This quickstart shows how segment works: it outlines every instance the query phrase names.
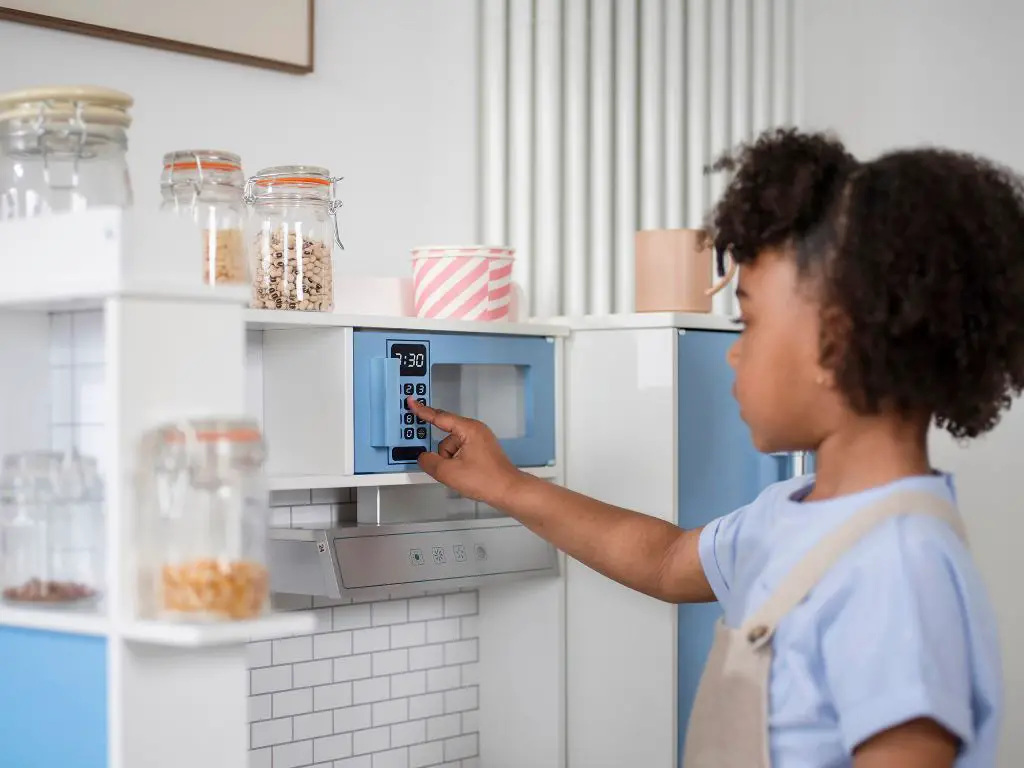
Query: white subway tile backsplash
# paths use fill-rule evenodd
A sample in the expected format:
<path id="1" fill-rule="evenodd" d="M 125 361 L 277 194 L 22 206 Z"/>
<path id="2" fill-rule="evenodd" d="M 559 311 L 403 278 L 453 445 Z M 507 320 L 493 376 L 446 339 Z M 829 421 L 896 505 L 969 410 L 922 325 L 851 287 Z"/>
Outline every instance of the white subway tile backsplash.
<path id="1" fill-rule="evenodd" d="M 333 762 L 333 768 L 372 768 L 372 755 L 364 755 Z"/>
<path id="2" fill-rule="evenodd" d="M 407 649 L 397 649 L 399 650 L 383 651 L 374 653 L 372 657 L 372 667 L 374 676 L 383 676 L 406 672 L 409 670 L 409 653 Z"/>
<path id="3" fill-rule="evenodd" d="M 318 660 L 293 665 L 293 687 L 310 687 L 334 682 L 331 660 Z"/>
<path id="4" fill-rule="evenodd" d="M 247 664 L 250 669 L 261 667 L 267 667 L 271 666 L 272 660 L 271 650 L 272 646 L 270 641 L 251 642 L 247 646 Z"/>
<path id="5" fill-rule="evenodd" d="M 460 768 L 480 768 L 480 760 L 479 756 L 473 756 L 475 757 L 468 758 L 461 761 Z"/>
<path id="6" fill-rule="evenodd" d="M 444 742 L 444 756 L 445 760 L 454 760 L 466 758 L 477 755 L 478 751 L 478 735 L 474 733 L 449 739 Z"/>
<path id="7" fill-rule="evenodd" d="M 76 365 L 74 372 L 75 388 L 74 415 L 74 423 L 78 425 L 103 426 L 106 420 L 105 413 L 105 371 L 103 365 Z"/>
<path id="8" fill-rule="evenodd" d="M 372 707 L 369 705 L 359 705 L 336 710 L 333 712 L 334 722 L 334 729 L 336 733 L 355 731 L 368 728 L 372 725 Z"/>
<path id="9" fill-rule="evenodd" d="M 363 704 L 381 701 L 390 698 L 390 680 L 386 677 L 381 678 L 370 678 L 362 680 L 358 680 L 353 683 L 353 700 L 355 704 Z"/>
<path id="10" fill-rule="evenodd" d="M 473 709 L 475 710 L 467 711 L 462 713 L 462 734 L 475 733 L 479 731 L 479 709 Z"/>
<path id="11" fill-rule="evenodd" d="M 444 614 L 443 609 L 443 596 L 428 596 L 409 600 L 409 621 L 422 621 L 432 619 L 442 618 Z"/>
<path id="12" fill-rule="evenodd" d="M 73 353 L 74 343 L 72 329 L 72 313 L 68 312 L 50 314 L 49 345 L 49 358 L 51 366 L 71 366 L 73 362 Z"/>
<path id="13" fill-rule="evenodd" d="M 386 626 L 355 630 L 353 633 L 353 652 L 358 654 L 390 649 L 390 628 Z"/>
<path id="14" fill-rule="evenodd" d="M 353 640 L 351 631 L 341 631 L 339 632 L 329 632 L 325 634 L 319 634 L 313 637 L 313 654 L 316 659 L 341 657 L 353 653 Z"/>
<path id="15" fill-rule="evenodd" d="M 402 648 L 422 645 L 426 643 L 426 625 L 423 621 L 391 626 L 391 648 Z"/>
<path id="16" fill-rule="evenodd" d="M 105 342 L 103 312 L 99 310 L 75 312 L 71 313 L 72 320 L 73 360 L 75 366 L 104 364 L 105 360 L 104 348 Z"/>
<path id="17" fill-rule="evenodd" d="M 282 667 L 268 667 L 250 670 L 250 695 L 256 695 L 292 689 L 292 669 L 288 666 Z"/>
<path id="18" fill-rule="evenodd" d="M 273 717 L 286 717 L 311 712 L 313 708 L 313 693 L 311 688 L 301 688 L 273 694 Z"/>
<path id="19" fill-rule="evenodd" d="M 469 710 L 475 710 L 478 706 L 478 688 L 474 686 L 451 690 L 444 693 L 445 701 L 445 713 L 460 713 Z"/>
<path id="20" fill-rule="evenodd" d="M 257 696 L 248 696 L 248 719 L 250 723 L 261 720 L 266 720 L 272 718 L 272 695 L 268 694 Z"/>
<path id="21" fill-rule="evenodd" d="M 372 674 L 372 654 L 363 654 L 365 655 L 342 657 L 333 660 L 333 677 L 336 682 L 355 680 L 369 678 Z"/>
<path id="22" fill-rule="evenodd" d="M 478 615 L 462 616 L 460 625 L 461 629 L 461 636 L 463 639 L 479 637 L 479 626 L 478 628 L 479 619 Z"/>
<path id="23" fill-rule="evenodd" d="M 371 626 L 371 604 L 357 604 L 337 607 L 333 609 L 333 630 L 352 630 Z"/>
<path id="24" fill-rule="evenodd" d="M 311 490 L 283 490 L 281 491 L 271 491 L 269 503 L 271 507 L 278 507 L 282 506 L 286 507 L 311 505 Z"/>
<path id="25" fill-rule="evenodd" d="M 422 743 L 426 740 L 426 720 L 421 719 L 393 724 L 391 728 L 391 743 L 393 747 L 405 746 Z"/>
<path id="26" fill-rule="evenodd" d="M 391 695 L 394 697 L 400 697 L 420 695 L 426 692 L 426 673 L 422 671 L 415 671 L 391 676 Z"/>
<path id="27" fill-rule="evenodd" d="M 476 662 L 478 657 L 478 641 L 475 639 L 470 639 L 446 643 L 444 649 L 444 657 L 446 665 L 452 665 Z"/>
<path id="28" fill-rule="evenodd" d="M 257 748 L 291 742 L 293 739 L 291 718 L 276 719 L 253 723 L 250 727 L 250 740 L 252 748 Z"/>
<path id="29" fill-rule="evenodd" d="M 342 759 L 353 755 L 353 735 L 348 733 L 344 733 L 315 739 L 313 743 L 314 760 L 318 761 Z"/>
<path id="30" fill-rule="evenodd" d="M 415 670 L 428 669 L 443 666 L 444 662 L 443 646 L 439 645 L 429 645 L 411 648 L 410 647 L 409 652 L 410 670 Z"/>
<path id="31" fill-rule="evenodd" d="M 461 671 L 459 667 L 440 667 L 442 668 L 432 669 L 427 671 L 427 689 L 431 692 L 443 691 L 459 687 L 461 684 Z"/>
<path id="32" fill-rule="evenodd" d="M 269 748 L 251 749 L 249 753 L 249 763 L 248 768 L 272 768 L 272 750 Z"/>
<path id="33" fill-rule="evenodd" d="M 302 741 L 273 747 L 273 768 L 300 768 L 312 762 L 313 746 L 313 741 Z"/>
<path id="34" fill-rule="evenodd" d="M 351 706 L 352 702 L 352 684 L 347 682 L 340 682 L 313 688 L 313 709 L 317 711 L 334 709 Z"/>
<path id="35" fill-rule="evenodd" d="M 393 600 L 371 604 L 371 614 L 373 626 L 388 625 L 408 622 L 408 602 L 405 600 Z"/>
<path id="36" fill-rule="evenodd" d="M 442 693 L 435 693 L 410 697 L 409 702 L 410 719 L 416 719 L 432 717 L 443 714 L 444 708 L 444 698 Z"/>
<path id="37" fill-rule="evenodd" d="M 398 749 L 393 749 L 382 752 L 374 753 L 372 763 L 373 768 L 409 768 L 409 754 L 407 748 L 403 747 Z"/>
<path id="38" fill-rule="evenodd" d="M 428 740 L 440 740 L 461 734 L 461 717 L 458 713 L 431 718 L 427 720 L 427 736 Z"/>
<path id="39" fill-rule="evenodd" d="M 458 617 L 476 614 L 478 609 L 476 592 L 460 592 L 443 596 L 445 617 Z"/>
<path id="40" fill-rule="evenodd" d="M 291 506 L 292 525 L 297 526 L 318 526 L 329 527 L 333 525 L 334 521 L 334 512 L 331 504 L 316 504 L 304 506 Z"/>
<path id="41" fill-rule="evenodd" d="M 297 740 L 315 738 L 329 735 L 333 733 L 333 716 L 331 712 L 316 712 L 295 717 L 293 721 L 294 738 Z M 316 759 L 316 746 L 314 742 L 314 758 Z"/>
<path id="42" fill-rule="evenodd" d="M 380 752 L 390 748 L 390 728 L 387 726 L 380 727 L 359 731 L 353 734 L 353 750 L 354 754 L 363 754 Z"/>
<path id="43" fill-rule="evenodd" d="M 460 621 L 456 618 L 431 621 L 427 622 L 427 643 L 443 643 L 459 639 L 460 635 Z"/>
<path id="44" fill-rule="evenodd" d="M 390 725 L 408 720 L 408 699 L 395 699 L 376 703 L 372 705 L 372 723 L 374 727 L 385 725 Z"/>
<path id="45" fill-rule="evenodd" d="M 443 742 L 430 742 L 409 747 L 410 768 L 423 768 L 437 765 L 444 759 Z"/>
<path id="46" fill-rule="evenodd" d="M 461 669 L 461 677 L 463 685 L 479 685 L 480 681 L 479 664 L 480 663 L 464 664 Z"/>
<path id="47" fill-rule="evenodd" d="M 272 641 L 272 654 L 273 664 L 278 665 L 298 662 L 309 661 L 313 659 L 313 644 L 311 635 L 280 639 Z"/>

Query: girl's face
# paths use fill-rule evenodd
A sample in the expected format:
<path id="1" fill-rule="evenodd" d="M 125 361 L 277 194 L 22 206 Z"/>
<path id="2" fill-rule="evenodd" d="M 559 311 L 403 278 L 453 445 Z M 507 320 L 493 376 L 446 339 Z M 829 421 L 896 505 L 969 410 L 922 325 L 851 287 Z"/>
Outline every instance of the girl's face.
<path id="1" fill-rule="evenodd" d="M 739 271 L 737 294 L 741 311 L 742 334 L 728 352 L 728 360 L 735 372 L 734 395 L 739 403 L 741 416 L 749 428 L 755 448 L 763 452 L 814 450 L 842 414 L 843 404 L 831 385 L 833 379 L 819 364 L 820 309 L 812 287 L 799 281 L 794 260 L 783 249 L 762 251 L 754 263 L 743 265 Z"/>

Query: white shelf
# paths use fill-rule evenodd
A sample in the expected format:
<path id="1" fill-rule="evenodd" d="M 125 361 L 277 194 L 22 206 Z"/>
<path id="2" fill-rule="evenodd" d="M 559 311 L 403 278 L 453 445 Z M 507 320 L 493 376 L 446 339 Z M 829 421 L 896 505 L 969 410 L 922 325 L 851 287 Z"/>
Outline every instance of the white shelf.
<path id="1" fill-rule="evenodd" d="M 337 488 L 374 487 L 430 484 L 438 482 L 423 472 L 410 472 L 408 473 L 390 473 L 355 475 L 306 475 L 272 476 L 267 479 L 270 491 L 278 491 Z M 544 479 L 557 479 L 559 475 L 559 467 L 522 468 L 522 472 Z"/>
<path id="2" fill-rule="evenodd" d="M 119 634 L 127 640 L 143 643 L 175 647 L 194 648 L 237 644 L 311 633 L 316 630 L 317 620 L 314 613 L 307 611 L 275 613 L 260 619 L 246 621 L 194 624 L 153 621 L 135 621 L 121 627 Z"/>
<path id="3" fill-rule="evenodd" d="M 4 626 L 81 635 L 106 636 L 110 628 L 110 622 L 101 608 L 89 610 L 52 607 L 26 608 L 16 608 L 5 605 L 0 607 L 0 626 Z"/>
<path id="4" fill-rule="evenodd" d="M 312 312 L 293 310 L 262 310 L 248 309 L 245 314 L 247 327 L 257 330 L 276 330 L 306 327 L 328 327 L 400 330 L 419 332 L 453 332 L 507 335 L 563 337 L 569 335 L 569 329 L 566 325 L 531 323 L 486 322 L 449 320 L 432 320 L 413 317 L 401 317 L 366 315 L 348 315 L 336 313 Z"/>
<path id="5" fill-rule="evenodd" d="M 544 322 L 561 324 L 573 331 L 590 330 L 620 330 L 662 328 L 674 328 L 682 330 L 713 330 L 738 332 L 740 328 L 733 320 L 731 316 L 697 313 L 655 312 L 600 316 L 589 316 L 569 318 L 563 317 L 545 318 Z"/>

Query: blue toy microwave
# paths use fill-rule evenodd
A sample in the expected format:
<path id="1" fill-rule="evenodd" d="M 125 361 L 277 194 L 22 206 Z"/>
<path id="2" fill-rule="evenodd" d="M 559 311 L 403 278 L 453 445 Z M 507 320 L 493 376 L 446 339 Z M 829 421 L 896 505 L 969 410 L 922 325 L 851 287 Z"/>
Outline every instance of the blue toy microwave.
<path id="1" fill-rule="evenodd" d="M 419 454 L 434 449 L 445 434 L 418 420 L 406 405 L 406 398 L 412 396 L 421 402 L 482 421 L 494 431 L 511 461 L 519 467 L 543 467 L 555 462 L 555 345 L 548 337 L 491 334 L 427 333 L 357 329 L 353 333 L 353 389 L 354 469 L 356 474 L 415 471 Z"/>

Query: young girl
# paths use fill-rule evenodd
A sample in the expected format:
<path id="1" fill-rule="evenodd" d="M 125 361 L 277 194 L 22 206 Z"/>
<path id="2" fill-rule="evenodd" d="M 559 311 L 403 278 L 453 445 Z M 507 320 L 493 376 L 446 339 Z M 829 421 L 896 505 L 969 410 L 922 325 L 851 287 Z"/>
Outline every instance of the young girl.
<path id="1" fill-rule="evenodd" d="M 453 489 L 504 511 L 581 562 L 634 589 L 670 602 L 720 601 L 724 612 L 687 731 L 684 768 L 923 768 L 995 766 L 1002 702 L 1000 661 L 993 613 L 963 535 L 950 477 L 930 467 L 926 436 L 932 422 L 958 438 L 974 438 L 993 428 L 1024 384 L 1024 196 L 1021 183 L 1012 173 L 971 155 L 931 149 L 900 151 L 860 164 L 831 136 L 774 131 L 717 164 L 736 172 L 709 225 L 720 260 L 728 252 L 740 267 L 738 292 L 743 330 L 728 356 L 735 371 L 734 397 L 760 451 L 816 451 L 817 474 L 772 485 L 746 506 L 695 531 L 605 504 L 523 474 L 511 465 L 485 424 L 410 403 L 419 416 L 449 433 L 435 452 L 420 456 L 422 469 Z"/>

